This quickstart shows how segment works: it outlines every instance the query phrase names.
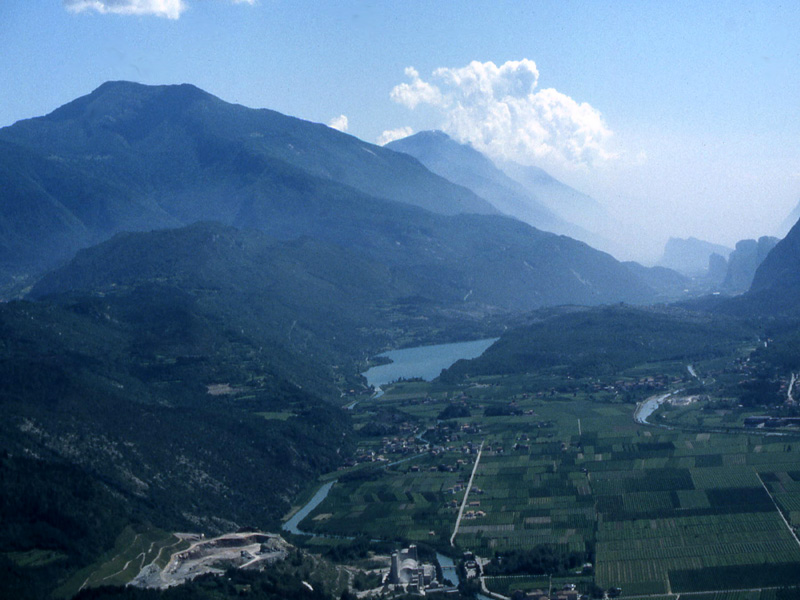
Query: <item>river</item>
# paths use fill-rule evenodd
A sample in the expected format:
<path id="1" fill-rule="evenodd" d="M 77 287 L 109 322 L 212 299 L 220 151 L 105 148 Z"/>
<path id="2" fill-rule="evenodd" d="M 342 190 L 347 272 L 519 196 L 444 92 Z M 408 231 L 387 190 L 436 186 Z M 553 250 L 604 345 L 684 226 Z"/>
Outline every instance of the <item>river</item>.
<path id="1" fill-rule="evenodd" d="M 447 368 L 460 359 L 471 359 L 479 356 L 499 338 L 493 338 L 463 342 L 424 346 L 390 351 L 378 356 L 390 358 L 392 363 L 376 366 L 363 373 L 369 384 L 377 389 L 384 385 L 399 379 L 421 378 L 429 382 L 438 377 L 442 370 Z"/>
<path id="2" fill-rule="evenodd" d="M 420 378 L 430 381 L 439 375 L 442 370 L 449 367 L 458 360 L 476 358 L 499 338 L 491 338 L 464 342 L 423 346 L 405 349 L 390 351 L 381 355 L 391 359 L 392 363 L 371 368 L 364 374 L 369 384 L 380 390 L 380 386 L 402 378 Z M 297 535 L 309 535 L 299 529 L 299 523 L 324 501 L 336 481 L 331 481 L 320 487 L 308 503 L 299 510 L 281 528 Z M 457 578 L 457 572 L 452 560 L 440 554 L 438 557 L 446 577 L 455 582 Z M 403 462 L 419 456 L 415 455 L 397 462 Z M 480 600 L 491 600 L 485 596 L 479 595 Z M 347 407 L 353 408 L 356 402 Z"/>
<path id="3" fill-rule="evenodd" d="M 438 552 L 436 554 L 438 562 L 442 569 L 442 575 L 444 579 L 448 579 L 455 585 L 462 583 L 456 565 L 452 558 L 451 558 Z M 477 593 L 476 596 L 477 600 L 493 600 L 482 593 Z"/>
<path id="4" fill-rule="evenodd" d="M 449 579 L 453 584 L 457 585 L 461 581 L 455 564 L 452 558 L 449 557 L 437 552 L 437 559 L 442 569 L 443 579 Z"/>
<path id="5" fill-rule="evenodd" d="M 309 502 L 292 516 L 287 522 L 283 524 L 282 529 L 297 535 L 308 535 L 298 528 L 299 523 L 304 519 L 320 504 L 324 501 L 336 481 L 334 480 L 325 484 L 317 491 Z"/>
<path id="6" fill-rule="evenodd" d="M 658 409 L 660 405 L 673 395 L 678 393 L 682 390 L 679 390 L 659 395 L 652 396 L 647 399 L 638 405 L 634 412 L 634 420 L 638 423 L 648 425 L 650 424 L 647 419 Z"/>

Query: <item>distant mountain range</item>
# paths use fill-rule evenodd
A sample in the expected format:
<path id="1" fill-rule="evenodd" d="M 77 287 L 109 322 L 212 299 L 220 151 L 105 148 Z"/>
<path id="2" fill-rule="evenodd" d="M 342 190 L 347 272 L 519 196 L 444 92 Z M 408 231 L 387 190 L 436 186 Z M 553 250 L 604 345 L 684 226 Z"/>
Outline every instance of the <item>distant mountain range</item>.
<path id="1" fill-rule="evenodd" d="M 781 224 L 776 234 L 779 237 L 785 237 L 792 228 L 800 219 L 800 201 L 798 203 Z"/>
<path id="2" fill-rule="evenodd" d="M 746 292 L 750 288 L 758 268 L 780 240 L 774 237 L 763 236 L 757 240 L 748 239 L 737 242 L 735 249 L 729 256 L 726 267 L 725 277 L 720 286 L 723 291 L 734 294 Z"/>
<path id="3" fill-rule="evenodd" d="M 690 278 L 672 269 L 658 266 L 651 267 L 647 267 L 632 261 L 622 263 L 638 277 L 659 294 L 659 300 L 666 301 L 673 301 L 685 297 L 686 293 L 693 291 L 695 286 Z"/>
<path id="4" fill-rule="evenodd" d="M 733 250 L 721 245 L 691 237 L 689 238 L 670 238 L 665 246 L 663 257 L 658 261 L 658 266 L 666 267 L 688 276 L 694 276 L 707 273 L 709 265 L 709 259 L 712 254 L 717 254 L 726 259 Z"/>
<path id="5" fill-rule="evenodd" d="M 4 149 L 0 211 L 0 231 L 8 233 L 0 250 L 0 269 L 8 277 L 38 274 L 70 259 L 78 249 L 103 241 L 118 232 L 178 227 L 202 220 L 259 229 L 278 239 L 314 238 L 357 252 L 365 259 L 412 274 L 430 298 L 452 302 L 464 300 L 515 310 L 565 303 L 648 302 L 654 292 L 613 258 L 568 238 L 544 233 L 514 220 L 497 216 L 498 210 L 474 192 L 434 174 L 410 156 L 363 142 L 330 128 L 275 113 L 229 104 L 190 85 L 153 87 L 113 81 L 41 118 L 31 119 L 0 130 L 0 148 Z"/>
<path id="6" fill-rule="evenodd" d="M 411 155 L 433 172 L 471 190 L 491 203 L 497 210 L 540 229 L 570 236 L 600 248 L 608 247 L 607 240 L 597 233 L 611 220 L 608 213 L 594 200 L 556 180 L 544 171 L 535 167 L 527 167 L 511 162 L 505 163 L 499 168 L 487 157 L 469 145 L 456 142 L 442 131 L 425 131 L 390 143 L 386 147 Z"/>
<path id="7" fill-rule="evenodd" d="M 767 255 L 756 271 L 750 290 L 740 300 L 750 311 L 760 314 L 769 313 L 789 313 L 797 316 L 800 311 L 800 220 L 789 232 Z"/>
<path id="8" fill-rule="evenodd" d="M 664 255 L 657 269 L 663 269 L 665 265 L 671 265 L 670 270 L 674 273 L 680 273 L 684 280 L 681 284 L 676 278 L 654 278 L 652 274 L 639 269 L 634 271 L 652 287 L 670 295 L 672 299 L 678 298 L 671 283 L 691 291 L 693 296 L 699 293 L 721 293 L 727 295 L 742 294 L 748 290 L 759 266 L 779 240 L 773 237 L 763 236 L 757 240 L 753 239 L 740 240 L 733 249 L 694 238 L 683 239 L 677 238 L 670 238 L 665 247 Z"/>
<path id="9" fill-rule="evenodd" d="M 498 165 L 505 173 L 525 187 L 531 194 L 562 219 L 596 235 L 607 233 L 619 226 L 603 205 L 593 198 L 561 182 L 539 167 L 528 165 L 521 165 L 512 161 L 504 161 Z"/>
<path id="10" fill-rule="evenodd" d="M 260 207 L 266 202 L 294 203 L 295 210 L 302 210 L 299 198 L 306 202 L 351 191 L 420 206 L 438 214 L 498 212 L 473 193 L 436 176 L 409 157 L 366 143 L 322 125 L 309 123 L 267 110 L 254 110 L 226 103 L 190 85 L 153 87 L 113 81 L 43 117 L 22 121 L 0 130 L 0 229 L 4 240 L 0 252 L 0 269 L 12 274 L 29 269 L 43 270 L 72 256 L 77 249 L 105 239 L 116 232 L 178 226 L 205 219 L 246 226 L 266 217 Z"/>

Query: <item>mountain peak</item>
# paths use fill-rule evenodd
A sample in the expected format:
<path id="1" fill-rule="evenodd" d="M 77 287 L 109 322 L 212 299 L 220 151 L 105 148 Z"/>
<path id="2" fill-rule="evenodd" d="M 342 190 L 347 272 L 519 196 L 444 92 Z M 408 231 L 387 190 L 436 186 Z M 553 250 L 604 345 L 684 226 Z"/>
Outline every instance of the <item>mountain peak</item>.
<path id="1" fill-rule="evenodd" d="M 153 108 L 153 102 L 162 113 L 166 110 L 179 110 L 200 101 L 208 100 L 219 101 L 216 97 L 191 84 L 184 84 L 151 86 L 129 81 L 107 81 L 93 91 L 53 111 L 43 118 L 56 121 L 63 121 L 97 116 L 119 118 L 138 113 L 143 109 L 148 110 Z"/>
<path id="2" fill-rule="evenodd" d="M 388 148 L 414 156 L 425 163 L 439 157 L 442 153 L 456 154 L 459 161 L 474 161 L 478 163 L 494 166 L 488 158 L 473 148 L 471 144 L 461 144 L 441 130 L 425 130 L 394 141 L 386 145 Z"/>
<path id="3" fill-rule="evenodd" d="M 596 246 L 606 245 L 606 240 L 586 225 L 596 226 L 609 218 L 594 200 L 559 182 L 542 170 L 535 167 L 525 167 L 509 163 L 501 167 L 469 143 L 461 143 L 440 130 L 428 130 L 389 143 L 386 147 L 415 157 L 432 171 L 471 190 L 494 205 L 500 212 L 512 216 L 537 228 L 574 237 Z M 511 174 L 505 167 L 516 166 L 516 174 Z"/>
<path id="4" fill-rule="evenodd" d="M 96 99 L 109 95 L 118 97 L 153 96 L 163 94 L 182 97 L 186 99 L 198 99 L 215 98 L 213 95 L 190 83 L 155 85 L 149 85 L 126 80 L 111 80 L 103 83 L 87 95 L 77 99 L 88 98 Z"/>
<path id="5" fill-rule="evenodd" d="M 444 142 L 450 141 L 456 143 L 446 132 L 439 130 L 425 130 L 412 135 L 405 139 L 417 139 Z"/>

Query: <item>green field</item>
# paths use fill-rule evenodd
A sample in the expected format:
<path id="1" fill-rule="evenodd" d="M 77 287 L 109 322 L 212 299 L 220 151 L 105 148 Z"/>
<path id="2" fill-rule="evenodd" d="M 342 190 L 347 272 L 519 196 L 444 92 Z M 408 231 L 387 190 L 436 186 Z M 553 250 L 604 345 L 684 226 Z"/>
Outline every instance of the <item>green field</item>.
<path id="1" fill-rule="evenodd" d="M 542 577 L 556 574 L 560 581 L 579 580 L 584 591 L 620 587 L 624 597 L 689 595 L 706 600 L 766 600 L 769 593 L 734 591 L 800 585 L 800 546 L 781 515 L 794 527 L 800 525 L 800 439 L 793 435 L 767 436 L 743 430 L 740 417 L 703 411 L 701 404 L 662 409 L 690 426 L 672 429 L 637 425 L 632 418 L 635 405 L 611 391 L 658 372 L 656 365 L 638 368 L 613 382 L 564 380 L 548 375 L 477 377 L 462 385 L 401 383 L 389 388 L 383 397 L 358 404 L 353 416 L 363 430 L 360 449 L 377 457 L 374 463 L 353 467 L 336 483 L 329 496 L 300 526 L 318 534 L 346 535 L 363 534 L 375 539 L 422 542 L 447 547 L 481 441 L 484 449 L 455 542 L 458 550 L 471 550 L 484 559 L 539 548 L 558 555 L 577 554 L 593 564 L 588 580 L 577 572 L 509 574 L 487 578 L 488 588 L 503 594 L 542 586 Z M 670 386 L 687 385 L 692 380 L 676 365 L 668 364 Z M 396 465 L 394 452 L 405 441 L 413 457 Z M 733 424 L 738 418 L 738 429 L 724 432 L 719 423 Z"/>

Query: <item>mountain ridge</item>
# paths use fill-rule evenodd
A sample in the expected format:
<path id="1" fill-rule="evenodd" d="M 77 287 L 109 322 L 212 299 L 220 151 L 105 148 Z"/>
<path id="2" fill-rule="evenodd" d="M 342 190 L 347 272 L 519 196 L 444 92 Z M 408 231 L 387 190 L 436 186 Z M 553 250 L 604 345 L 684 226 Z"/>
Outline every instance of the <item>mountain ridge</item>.
<path id="1" fill-rule="evenodd" d="M 460 185 L 466 187 L 487 200 L 502 213 L 513 217 L 539 229 L 569 236 L 599 248 L 608 247 L 607 240 L 585 227 L 586 220 L 580 225 L 559 213 L 559 202 L 565 195 L 582 196 L 578 192 L 556 180 L 542 171 L 548 178 L 545 187 L 552 193 L 555 189 L 559 198 L 554 201 L 542 193 L 542 184 L 525 184 L 504 171 L 505 166 L 498 166 L 493 161 L 470 145 L 457 142 L 440 130 L 420 132 L 389 143 L 386 147 L 405 153 L 415 158 L 432 171 Z M 595 216 L 589 220 L 596 226 L 599 220 Z M 526 168 L 516 165 L 524 175 Z"/>
<path id="2" fill-rule="evenodd" d="M 248 222 L 246 211 L 254 196 L 278 199 L 288 187 L 307 188 L 310 177 L 317 194 L 360 192 L 424 207 L 443 214 L 456 214 L 464 210 L 497 213 L 490 205 L 469 191 L 434 175 L 410 157 L 374 146 L 320 124 L 313 124 L 264 109 L 251 109 L 226 103 L 190 85 L 153 87 L 112 81 L 50 113 L 0 129 L 0 201 L 0 231 L 11 233 L 1 269 L 20 276 L 31 270 L 40 272 L 70 258 L 76 249 L 96 243 L 119 231 L 181 226 L 199 219 Z M 37 218 L 20 219 L 20 214 L 37 206 Z M 46 229 L 52 241 L 42 247 L 41 232 Z"/>
<path id="3" fill-rule="evenodd" d="M 547 234 L 498 214 L 488 203 L 470 191 L 433 174 L 412 157 L 366 143 L 325 126 L 309 123 L 271 111 L 228 104 L 190 85 L 155 87 L 113 81 L 49 114 L 0 130 L 0 141 L 13 148 L 22 145 L 35 163 L 29 179 L 35 198 L 70 217 L 47 234 L 63 242 L 48 253 L 42 253 L 41 227 L 28 227 L 8 212 L 0 222 L 0 229 L 15 230 L 20 236 L 16 257 L 0 265 L 6 271 L 24 264 L 39 272 L 67 262 L 78 249 L 107 239 L 118 232 L 180 227 L 201 220 L 260 230 L 280 240 L 308 236 L 352 250 L 371 260 L 412 273 L 443 299 L 454 302 L 473 292 L 474 301 L 515 311 L 563 303 L 647 302 L 654 296 L 649 288 L 614 259 L 572 239 Z M 25 196 L 14 190 L 3 192 L 10 195 L 4 206 L 26 206 Z M 19 157 L 9 150 L 6 172 L 12 181 Z M 463 200 L 493 214 L 465 213 Z M 369 190 L 394 195 L 396 200 L 370 195 Z M 418 205 L 434 200 L 439 212 Z M 391 171 L 392 181 L 381 183 L 381 174 Z M 66 180 L 78 182 L 60 189 L 56 183 Z M 413 195 L 417 205 L 402 201 Z M 51 190 L 41 187 L 52 180 Z"/>

